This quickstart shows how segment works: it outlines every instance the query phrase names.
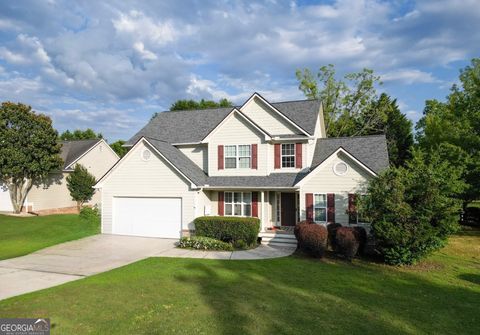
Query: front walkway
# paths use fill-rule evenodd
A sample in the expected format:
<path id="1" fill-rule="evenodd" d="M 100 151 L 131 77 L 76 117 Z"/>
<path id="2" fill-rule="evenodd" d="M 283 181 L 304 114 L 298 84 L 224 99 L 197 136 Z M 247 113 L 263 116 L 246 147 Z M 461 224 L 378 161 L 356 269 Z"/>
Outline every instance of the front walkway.
<path id="1" fill-rule="evenodd" d="M 262 259 L 288 256 L 294 252 L 294 248 L 259 246 L 258 248 L 246 251 L 222 252 L 213 252 L 179 249 L 175 247 L 176 240 L 169 239 L 136 237 L 112 235 L 97 235 L 57 245 L 21 257 L 0 261 L 0 300 L 26 293 L 55 286 L 67 282 L 72 281 L 103 272 L 135 262 L 150 257 L 169 257 L 219 259 Z"/>

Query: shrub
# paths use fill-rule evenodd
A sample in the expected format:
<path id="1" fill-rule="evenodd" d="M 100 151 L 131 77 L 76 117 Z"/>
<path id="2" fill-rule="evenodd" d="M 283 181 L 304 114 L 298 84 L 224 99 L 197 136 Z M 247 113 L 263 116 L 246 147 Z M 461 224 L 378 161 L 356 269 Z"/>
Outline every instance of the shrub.
<path id="1" fill-rule="evenodd" d="M 316 257 L 323 257 L 325 250 L 326 250 L 328 233 L 326 228 L 322 225 L 303 223 L 298 225 L 297 234 L 297 239 L 299 247 L 301 250 L 310 255 Z"/>
<path id="2" fill-rule="evenodd" d="M 341 227 L 337 229 L 336 234 L 337 252 L 345 256 L 350 262 L 356 255 L 360 245 L 358 234 L 354 228 L 348 227 Z"/>
<path id="3" fill-rule="evenodd" d="M 190 248 L 200 250 L 215 250 L 232 251 L 234 247 L 229 243 L 224 242 L 216 239 L 200 236 L 194 236 L 192 237 L 183 237 L 180 239 L 179 246 L 181 248 Z"/>
<path id="4" fill-rule="evenodd" d="M 198 236 L 203 236 L 212 238 L 226 242 L 235 244 L 238 240 L 243 240 L 248 246 L 255 245 L 260 229 L 260 221 L 258 218 L 248 217 L 234 217 L 212 216 L 205 216 L 203 217 L 199 217 L 194 220 L 195 228 L 195 234 Z"/>
<path id="5" fill-rule="evenodd" d="M 94 207 L 90 207 L 84 206 L 86 207 L 82 207 L 79 214 L 80 218 L 88 222 L 89 223 L 100 225 L 101 218 L 99 209 L 95 205 Z"/>
<path id="6" fill-rule="evenodd" d="M 330 245 L 333 251 L 335 251 L 337 246 L 336 243 L 336 232 L 338 228 L 342 227 L 342 225 L 338 223 L 331 223 L 327 225 L 328 237 L 328 242 Z"/>
<path id="7" fill-rule="evenodd" d="M 67 176 L 66 180 L 68 189 L 70 193 L 72 200 L 76 201 L 78 210 L 80 211 L 83 204 L 91 200 L 95 192 L 94 186 L 96 182 L 95 177 L 84 167 L 80 164 L 76 164 L 73 172 Z"/>
<path id="8" fill-rule="evenodd" d="M 302 238 L 300 236 L 300 232 L 303 226 L 305 226 L 313 223 L 313 222 L 305 220 L 297 223 L 294 229 L 294 234 L 297 240 L 298 246 L 298 248 L 301 248 L 301 244 L 300 240 L 302 240 Z"/>
<path id="9" fill-rule="evenodd" d="M 391 168 L 369 181 L 365 196 L 360 198 L 357 206 L 362 213 L 372 224 L 372 233 L 375 239 L 377 249 L 382 255 L 386 263 L 395 265 L 402 264 L 411 264 L 444 245 L 449 235 L 456 231 L 458 224 L 458 215 L 461 208 L 461 201 L 457 198 L 465 185 L 459 178 L 459 172 L 456 167 L 441 159 L 440 154 L 436 152 L 426 154 L 414 149 L 412 159 L 408 161 L 406 167 Z"/>
<path id="10" fill-rule="evenodd" d="M 356 236 L 358 240 L 359 244 L 359 252 L 360 254 L 364 254 L 365 253 L 365 249 L 367 242 L 367 233 L 365 229 L 365 228 L 358 226 L 353 227 L 353 228 L 356 233 Z"/>

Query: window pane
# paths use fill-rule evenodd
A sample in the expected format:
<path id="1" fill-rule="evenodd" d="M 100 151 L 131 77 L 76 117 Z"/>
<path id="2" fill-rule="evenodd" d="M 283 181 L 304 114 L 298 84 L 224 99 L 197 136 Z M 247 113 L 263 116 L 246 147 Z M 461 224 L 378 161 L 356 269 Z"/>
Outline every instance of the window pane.
<path id="1" fill-rule="evenodd" d="M 282 144 L 282 155 L 294 155 L 294 144 Z"/>
<path id="2" fill-rule="evenodd" d="M 244 215 L 247 216 L 251 216 L 251 205 L 244 205 Z"/>
<path id="3" fill-rule="evenodd" d="M 242 193 L 240 192 L 235 192 L 234 195 L 234 203 L 241 203 L 242 199 L 241 197 Z"/>
<path id="4" fill-rule="evenodd" d="M 240 145 L 239 148 L 239 156 L 250 156 L 250 150 L 251 146 L 249 145 Z"/>
<path id="5" fill-rule="evenodd" d="M 236 168 L 236 158 L 225 158 L 225 168 Z"/>
<path id="6" fill-rule="evenodd" d="M 235 216 L 239 216 L 243 215 L 241 213 L 241 204 L 235 204 L 234 207 L 234 214 Z"/>
<path id="7" fill-rule="evenodd" d="M 225 153 L 225 157 L 236 157 L 236 146 L 225 146 L 224 149 Z"/>
<path id="8" fill-rule="evenodd" d="M 232 205 L 230 204 L 225 204 L 225 215 L 232 215 Z"/>
<path id="9" fill-rule="evenodd" d="M 225 192 L 225 202 L 228 203 L 232 203 L 232 193 L 230 192 Z"/>
<path id="10" fill-rule="evenodd" d="M 318 207 L 326 207 L 326 195 L 324 194 L 316 194 L 315 197 L 315 206 Z"/>
<path id="11" fill-rule="evenodd" d="M 324 208 L 315 208 L 315 219 L 313 219 L 317 222 L 326 222 L 326 209 Z"/>
<path id="12" fill-rule="evenodd" d="M 250 159 L 249 157 L 247 158 L 239 158 L 239 167 L 242 168 L 250 168 Z"/>
<path id="13" fill-rule="evenodd" d="M 243 194 L 243 202 L 247 204 L 250 204 L 251 202 L 251 193 L 247 193 L 249 192 Z"/>
<path id="14" fill-rule="evenodd" d="M 295 167 L 294 156 L 282 156 L 282 167 Z"/>

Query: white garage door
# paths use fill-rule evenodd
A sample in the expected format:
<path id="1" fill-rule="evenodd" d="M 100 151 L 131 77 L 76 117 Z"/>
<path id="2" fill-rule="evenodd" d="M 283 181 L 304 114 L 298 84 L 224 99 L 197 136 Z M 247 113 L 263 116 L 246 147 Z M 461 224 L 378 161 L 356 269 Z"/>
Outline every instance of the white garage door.
<path id="1" fill-rule="evenodd" d="M 179 238 L 181 230 L 181 199 L 177 198 L 145 198 L 123 197 L 114 197 L 113 230 L 114 234 L 152 237 L 175 238 Z"/>

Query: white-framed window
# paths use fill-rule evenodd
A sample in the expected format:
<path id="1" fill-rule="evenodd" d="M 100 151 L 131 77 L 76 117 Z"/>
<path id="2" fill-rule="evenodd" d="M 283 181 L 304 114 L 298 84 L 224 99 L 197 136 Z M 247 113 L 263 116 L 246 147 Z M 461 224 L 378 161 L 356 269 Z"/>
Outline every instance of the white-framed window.
<path id="1" fill-rule="evenodd" d="M 251 192 L 224 192 L 224 216 L 252 216 L 252 196 Z"/>
<path id="2" fill-rule="evenodd" d="M 293 143 L 285 143 L 281 144 L 281 164 L 282 168 L 294 168 L 295 166 L 295 144 Z"/>
<path id="3" fill-rule="evenodd" d="M 314 194 L 314 221 L 320 223 L 326 223 L 327 221 L 327 195 L 325 194 Z"/>
<path id="4" fill-rule="evenodd" d="M 251 168 L 251 145 L 224 145 L 224 165 L 225 169 L 233 169 L 238 167 L 241 168 Z"/>

